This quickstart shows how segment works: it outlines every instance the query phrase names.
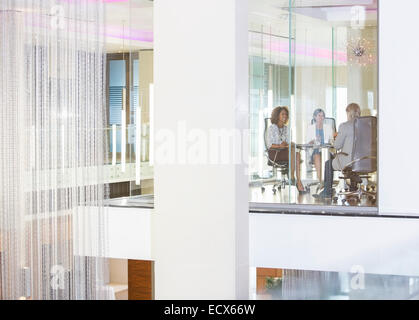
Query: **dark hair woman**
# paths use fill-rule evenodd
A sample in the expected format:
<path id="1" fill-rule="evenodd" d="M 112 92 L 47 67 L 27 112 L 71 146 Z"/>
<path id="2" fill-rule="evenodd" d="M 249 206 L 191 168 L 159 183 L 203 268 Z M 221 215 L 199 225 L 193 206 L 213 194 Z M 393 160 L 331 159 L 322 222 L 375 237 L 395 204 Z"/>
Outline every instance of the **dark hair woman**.
<path id="1" fill-rule="evenodd" d="M 267 143 L 269 149 L 281 149 L 273 153 L 276 159 L 283 161 L 289 161 L 289 148 L 291 144 L 291 170 L 292 180 L 294 180 L 294 174 L 296 171 L 296 184 L 297 190 L 301 193 L 305 193 L 304 187 L 300 179 L 300 153 L 295 151 L 295 145 L 290 142 L 289 137 L 289 131 L 287 125 L 289 117 L 288 107 L 280 106 L 273 109 L 271 116 L 271 121 L 272 125 L 268 128 L 268 132 Z M 274 158 L 270 160 L 275 161 Z"/>

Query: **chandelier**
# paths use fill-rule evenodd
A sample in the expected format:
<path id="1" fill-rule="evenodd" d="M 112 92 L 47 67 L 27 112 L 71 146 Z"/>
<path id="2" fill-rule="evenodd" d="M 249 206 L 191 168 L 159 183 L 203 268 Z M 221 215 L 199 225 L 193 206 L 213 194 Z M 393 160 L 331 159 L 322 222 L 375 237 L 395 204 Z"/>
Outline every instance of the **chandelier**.
<path id="1" fill-rule="evenodd" d="M 373 52 L 375 47 L 374 43 L 364 38 L 359 38 L 357 39 L 351 39 L 347 45 L 348 49 L 348 62 L 352 64 L 356 64 L 364 66 L 376 63 L 375 53 Z"/>

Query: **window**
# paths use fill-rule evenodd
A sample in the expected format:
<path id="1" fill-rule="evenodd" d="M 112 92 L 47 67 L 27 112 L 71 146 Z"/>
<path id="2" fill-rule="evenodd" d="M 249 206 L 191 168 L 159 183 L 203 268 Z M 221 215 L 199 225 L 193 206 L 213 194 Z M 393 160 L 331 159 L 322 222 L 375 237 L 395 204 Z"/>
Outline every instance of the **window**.
<path id="1" fill-rule="evenodd" d="M 354 6 L 351 1 L 333 1 L 327 6 L 309 1 L 299 1 L 290 6 L 283 6 L 281 1 L 262 5 L 256 1 L 251 1 L 249 25 L 249 88 L 251 148 L 250 161 L 250 201 L 256 203 L 268 203 L 329 206 L 376 207 L 377 175 L 377 123 L 378 119 L 377 90 L 378 67 L 377 62 L 377 3 Z M 271 159 L 273 152 L 266 152 L 270 145 L 269 130 L 279 130 L 277 124 L 271 124 L 272 111 L 280 105 L 288 110 L 288 121 L 280 125 L 287 130 L 291 146 L 283 149 L 289 154 L 282 160 Z M 351 119 L 354 115 L 352 111 L 349 126 L 346 109 L 349 104 L 353 104 L 349 109 L 360 107 L 358 120 Z M 345 145 L 333 148 L 338 141 L 334 133 L 345 122 L 340 133 L 341 140 L 347 134 Z M 361 144 L 367 145 L 368 154 L 358 154 Z M 319 112 L 322 119 L 315 121 Z M 336 155 L 344 151 L 347 155 Z M 274 153 L 278 155 L 278 148 Z"/>

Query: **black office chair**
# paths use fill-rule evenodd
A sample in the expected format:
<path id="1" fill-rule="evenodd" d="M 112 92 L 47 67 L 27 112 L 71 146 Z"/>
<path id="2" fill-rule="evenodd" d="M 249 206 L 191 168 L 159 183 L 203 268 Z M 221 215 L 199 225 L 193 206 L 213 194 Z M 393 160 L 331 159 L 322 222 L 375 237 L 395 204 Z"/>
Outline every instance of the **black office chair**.
<path id="1" fill-rule="evenodd" d="M 370 178 L 369 174 L 377 171 L 377 118 L 370 116 L 356 118 L 354 122 L 354 138 L 352 154 L 352 161 L 345 166 L 342 170 L 342 176 L 338 178 L 348 181 L 348 190 L 338 193 L 338 195 L 342 195 L 348 198 L 354 195 L 359 202 L 363 195 L 367 195 L 372 202 L 375 202 L 376 196 L 375 186 L 371 186 L 371 192 L 367 186 L 365 191 L 361 184 L 363 178 L 368 179 Z"/>
<path id="2" fill-rule="evenodd" d="M 276 193 L 276 190 L 280 191 L 285 188 L 288 180 L 284 177 L 287 176 L 288 178 L 289 171 L 288 167 L 289 165 L 289 161 L 275 161 L 275 155 L 272 161 L 269 156 L 269 152 L 279 152 L 281 149 L 275 150 L 269 150 L 268 142 L 267 137 L 268 133 L 268 129 L 271 123 L 269 118 L 264 118 L 264 133 L 265 155 L 267 158 L 269 166 L 272 166 L 272 170 L 273 176 L 275 180 L 272 189 L 273 193 Z M 278 181 L 278 169 L 280 170 L 282 179 Z M 262 192 L 266 191 L 263 183 L 261 188 Z"/>

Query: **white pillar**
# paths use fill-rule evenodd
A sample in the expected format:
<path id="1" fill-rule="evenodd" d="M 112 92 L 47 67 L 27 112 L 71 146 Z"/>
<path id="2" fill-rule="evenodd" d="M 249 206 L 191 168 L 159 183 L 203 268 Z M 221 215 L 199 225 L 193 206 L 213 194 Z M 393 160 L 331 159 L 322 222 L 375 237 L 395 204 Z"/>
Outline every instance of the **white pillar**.
<path id="1" fill-rule="evenodd" d="M 238 129 L 243 133 L 248 127 L 248 49 L 247 0 L 156 0 L 154 8 L 155 56 L 154 64 L 155 96 L 154 134 L 155 192 L 155 210 L 152 227 L 152 252 L 155 263 L 155 299 L 247 299 L 249 274 L 248 187 L 247 166 L 242 160 L 235 164 L 231 159 L 225 163 L 210 163 L 210 159 L 220 155 L 222 147 L 216 148 L 211 138 L 211 132 L 224 130 L 222 141 L 229 144 L 220 156 L 228 156 L 234 146 L 240 148 L 242 142 L 247 148 L 247 135 L 241 143 L 239 137 L 230 142 L 228 133 Z M 246 148 L 240 156 L 247 162 L 248 156 Z M 164 150 L 170 155 L 165 159 Z M 162 163 L 166 159 L 171 163 Z"/>
<path id="2" fill-rule="evenodd" d="M 379 8 L 379 191 L 379 209 L 381 213 L 419 214 L 419 207 L 417 201 L 417 182 L 419 178 L 419 171 L 416 163 L 419 156 L 418 140 L 419 106 L 417 74 L 419 74 L 419 41 L 412 35 L 412 31 L 419 29 L 419 21 L 416 16 L 419 9 L 419 2 L 411 0 L 401 0 L 396 2 L 392 1 L 379 1 Z"/>

